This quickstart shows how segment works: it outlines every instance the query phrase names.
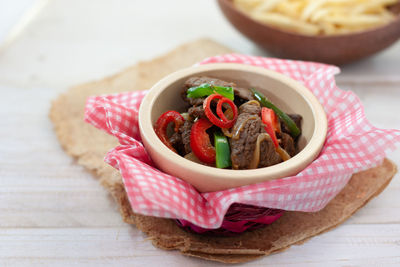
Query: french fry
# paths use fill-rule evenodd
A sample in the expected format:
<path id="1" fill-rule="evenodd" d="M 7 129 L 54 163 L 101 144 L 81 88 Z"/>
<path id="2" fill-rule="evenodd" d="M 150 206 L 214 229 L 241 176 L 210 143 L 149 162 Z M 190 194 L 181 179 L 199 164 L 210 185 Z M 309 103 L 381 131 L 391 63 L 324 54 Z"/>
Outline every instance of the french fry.
<path id="1" fill-rule="evenodd" d="M 321 31 L 325 34 L 330 35 L 336 34 L 337 32 L 337 27 L 331 23 L 326 22 L 322 22 L 318 25 L 321 27 Z"/>
<path id="2" fill-rule="evenodd" d="M 337 15 L 335 16 L 331 16 L 324 18 L 324 21 L 343 26 L 354 27 L 371 26 L 375 26 L 380 25 L 386 22 L 386 19 L 382 18 L 381 16 L 373 15 L 367 15 L 361 14 L 363 15 L 355 15 L 350 17 L 346 16 L 341 16 Z"/>
<path id="3" fill-rule="evenodd" d="M 310 21 L 314 23 L 319 21 L 323 20 L 323 18 L 329 14 L 330 10 L 328 9 L 320 9 L 316 11 L 311 15 L 310 20 Z"/>
<path id="4" fill-rule="evenodd" d="M 391 5 L 396 3 L 398 1 L 396 0 L 371 0 L 366 3 L 362 5 L 359 5 L 354 8 L 352 12 L 354 14 L 373 13 L 377 11 L 381 12 L 384 10 L 386 10 L 385 6 Z"/>
<path id="5" fill-rule="evenodd" d="M 298 1 L 285 1 L 281 2 L 276 6 L 274 11 L 281 14 L 294 18 L 300 19 L 300 14 L 301 10 L 304 6 L 302 2 Z"/>
<path id="6" fill-rule="evenodd" d="M 270 1 L 265 1 L 259 6 L 255 9 L 255 12 L 268 12 L 274 9 L 279 3 L 285 1 L 283 0 L 268 0 Z"/>
<path id="7" fill-rule="evenodd" d="M 253 18 L 260 21 L 270 25 L 276 26 L 276 27 L 295 31 L 303 34 L 310 35 L 314 35 L 318 34 L 319 30 L 318 26 L 305 22 L 298 20 L 293 19 L 289 17 L 280 14 L 274 13 L 255 13 L 254 15 L 253 13 Z"/>
<path id="8" fill-rule="evenodd" d="M 327 0 L 318 0 L 314 1 L 309 1 L 308 5 L 304 8 L 300 17 L 303 21 L 304 21 L 308 20 L 310 16 L 320 8 L 326 1 Z"/>
<path id="9" fill-rule="evenodd" d="M 310 35 L 315 35 L 320 34 L 325 35 L 342 34 L 366 30 L 373 27 L 377 27 L 393 20 L 395 16 L 386 8 L 399 0 L 233 0 L 236 7 L 248 14 L 255 20 L 286 30 L 293 31 L 303 34 Z"/>

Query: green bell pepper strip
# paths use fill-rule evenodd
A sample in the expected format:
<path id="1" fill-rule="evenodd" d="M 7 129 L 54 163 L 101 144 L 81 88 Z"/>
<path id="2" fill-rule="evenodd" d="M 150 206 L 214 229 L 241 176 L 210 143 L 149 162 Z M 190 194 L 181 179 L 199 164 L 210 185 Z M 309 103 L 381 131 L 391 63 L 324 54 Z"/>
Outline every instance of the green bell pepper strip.
<path id="1" fill-rule="evenodd" d="M 288 115 L 273 104 L 273 103 L 266 99 L 266 97 L 261 93 L 254 89 L 251 89 L 252 92 L 255 98 L 260 102 L 262 106 L 272 109 L 281 120 L 283 121 L 290 131 L 291 136 L 295 138 L 300 135 L 301 131 L 300 130 L 295 123 Z"/>
<path id="2" fill-rule="evenodd" d="M 190 98 L 198 98 L 211 95 L 212 94 L 216 93 L 221 95 L 231 100 L 234 100 L 234 91 L 232 87 L 229 87 L 217 86 L 206 83 L 205 83 L 198 86 L 189 88 L 187 92 L 187 97 Z"/>
<path id="3" fill-rule="evenodd" d="M 219 168 L 226 168 L 231 166 L 230 148 L 227 137 L 223 135 L 223 134 L 219 132 L 215 132 L 214 135 L 214 144 L 216 151 L 216 167 Z"/>

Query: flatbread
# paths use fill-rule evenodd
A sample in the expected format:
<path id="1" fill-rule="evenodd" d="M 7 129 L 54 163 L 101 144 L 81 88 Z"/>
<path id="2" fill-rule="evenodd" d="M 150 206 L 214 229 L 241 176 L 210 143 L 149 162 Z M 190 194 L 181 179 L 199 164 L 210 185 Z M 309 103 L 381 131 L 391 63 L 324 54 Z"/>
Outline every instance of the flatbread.
<path id="1" fill-rule="evenodd" d="M 393 163 L 385 159 L 382 165 L 354 175 L 343 191 L 322 210 L 316 213 L 290 212 L 285 213 L 278 221 L 269 226 L 233 237 L 224 237 L 206 236 L 189 233 L 178 227 L 173 220 L 140 215 L 132 212 L 119 173 L 103 162 L 104 154 L 118 144 L 115 138 L 89 125 L 84 122 L 84 106 L 87 96 L 147 89 L 164 76 L 179 69 L 190 66 L 207 57 L 232 52 L 227 48 L 210 40 L 202 39 L 181 46 L 165 55 L 150 61 L 140 63 L 125 70 L 120 73 L 102 80 L 84 84 L 72 88 L 53 102 L 50 112 L 50 117 L 53 122 L 55 131 L 62 146 L 68 154 L 77 159 L 78 163 L 92 172 L 111 193 L 119 205 L 121 214 L 125 222 L 132 224 L 147 234 L 155 246 L 165 249 L 172 249 L 179 250 L 185 255 L 216 261 L 228 263 L 234 263 L 245 262 L 266 255 L 282 251 L 294 244 L 301 244 L 313 236 L 329 230 L 341 223 L 383 190 L 387 186 L 397 170 Z"/>

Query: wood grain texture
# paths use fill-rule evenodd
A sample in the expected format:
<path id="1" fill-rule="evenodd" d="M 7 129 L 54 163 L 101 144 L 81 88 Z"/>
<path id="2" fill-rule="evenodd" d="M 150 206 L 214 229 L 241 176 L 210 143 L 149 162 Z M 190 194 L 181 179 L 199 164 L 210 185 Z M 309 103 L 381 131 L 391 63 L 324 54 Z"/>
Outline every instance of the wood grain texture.
<path id="1" fill-rule="evenodd" d="M 155 261 L 165 266 L 171 265 L 176 266 L 191 266 L 221 266 L 221 264 L 192 259 L 189 260 L 172 251 L 155 250 L 150 241 L 143 239 L 143 234 L 134 228 L 121 226 L 108 228 L 99 227 L 61 228 L 13 228 L 0 230 L 0 242 L 9 244 L 0 248 L 0 266 L 26 265 L 33 266 L 64 266 L 79 265 L 102 266 L 152 266 Z M 319 236 L 300 246 L 296 246 L 285 252 L 247 263 L 243 266 L 289 266 L 293 265 L 320 266 L 360 266 L 373 265 L 377 266 L 388 265 L 394 266 L 400 263 L 400 257 L 399 253 L 400 243 L 398 237 L 400 233 L 400 227 L 396 224 L 388 224 L 383 227 L 379 225 L 344 225 L 334 230 L 329 234 Z"/>

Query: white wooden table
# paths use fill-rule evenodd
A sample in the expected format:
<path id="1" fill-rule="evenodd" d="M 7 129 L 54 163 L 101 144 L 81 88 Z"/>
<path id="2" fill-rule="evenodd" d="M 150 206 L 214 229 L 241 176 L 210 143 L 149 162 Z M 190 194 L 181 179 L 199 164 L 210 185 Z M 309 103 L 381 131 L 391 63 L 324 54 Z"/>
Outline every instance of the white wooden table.
<path id="1" fill-rule="evenodd" d="M 18 36 L 0 48 L 0 266 L 154 266 L 158 265 L 181 266 L 213 266 L 213 263 L 182 256 L 176 252 L 167 252 L 153 247 L 141 232 L 123 222 L 112 199 L 93 177 L 79 166 L 62 151 L 52 130 L 52 126 L 47 116 L 51 101 L 70 86 L 114 73 L 138 61 L 159 55 L 186 41 L 205 36 L 212 38 L 243 53 L 259 55 L 266 55 L 234 30 L 223 18 L 214 1 L 174 0 L 165 1 L 99 0 L 52 0 L 44 6 Z M 400 266 L 400 178 L 398 174 L 384 192 L 337 229 L 316 237 L 300 246 L 295 246 L 287 251 L 245 264 L 247 266 L 369 266 L 377 265 Z M 400 128 L 400 42 L 376 57 L 345 67 L 338 78 L 338 85 L 344 89 L 354 90 L 364 103 L 367 115 L 374 125 L 385 128 Z M 387 155 L 400 166 L 400 150 Z"/>

